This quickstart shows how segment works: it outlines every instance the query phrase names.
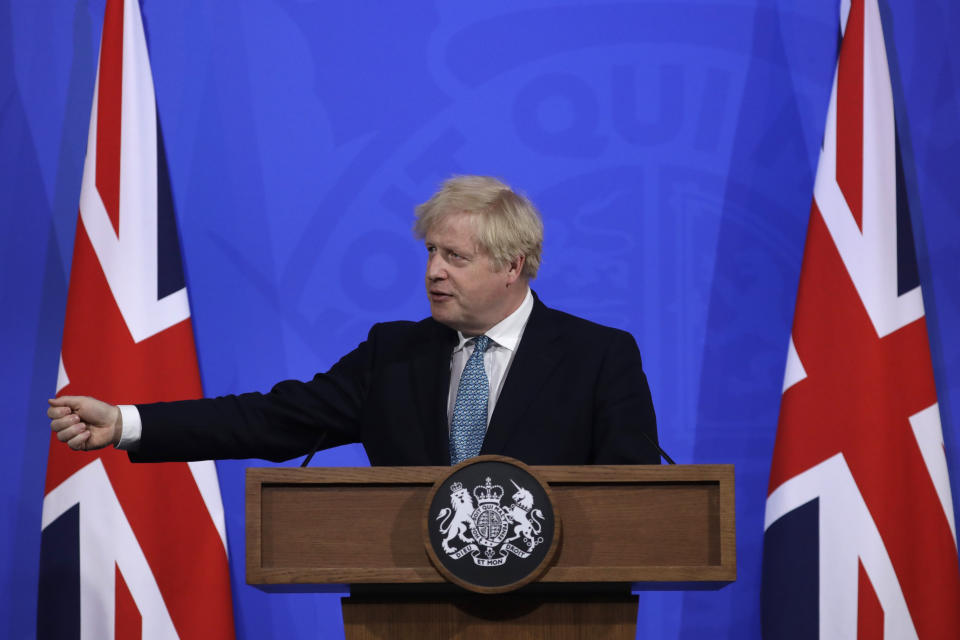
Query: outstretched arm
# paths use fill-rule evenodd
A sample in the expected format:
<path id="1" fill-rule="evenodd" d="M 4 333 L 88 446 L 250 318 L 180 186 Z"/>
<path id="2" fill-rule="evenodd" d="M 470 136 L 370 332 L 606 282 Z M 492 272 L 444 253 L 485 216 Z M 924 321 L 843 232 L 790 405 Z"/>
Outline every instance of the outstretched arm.
<path id="1" fill-rule="evenodd" d="M 94 450 L 119 443 L 122 433 L 122 419 L 120 409 L 116 406 L 105 403 L 95 398 L 83 396 L 63 396 L 48 400 L 47 414 L 51 421 L 51 428 L 59 440 L 75 450 Z"/>

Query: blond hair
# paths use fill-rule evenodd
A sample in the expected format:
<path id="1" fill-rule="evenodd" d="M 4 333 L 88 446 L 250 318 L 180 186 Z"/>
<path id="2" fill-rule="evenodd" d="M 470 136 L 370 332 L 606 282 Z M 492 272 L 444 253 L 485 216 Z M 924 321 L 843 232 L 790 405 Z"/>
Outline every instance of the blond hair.
<path id="1" fill-rule="evenodd" d="M 539 212 L 526 197 L 513 191 L 509 186 L 495 178 L 483 176 L 455 176 L 445 181 L 437 192 L 426 202 L 416 207 L 413 231 L 416 238 L 423 239 L 432 227 L 451 215 L 466 213 L 471 214 L 478 244 L 491 258 L 496 269 L 500 269 L 522 255 L 525 259 L 521 275 L 532 280 L 536 275 L 540 265 L 543 239 L 543 225 Z"/>

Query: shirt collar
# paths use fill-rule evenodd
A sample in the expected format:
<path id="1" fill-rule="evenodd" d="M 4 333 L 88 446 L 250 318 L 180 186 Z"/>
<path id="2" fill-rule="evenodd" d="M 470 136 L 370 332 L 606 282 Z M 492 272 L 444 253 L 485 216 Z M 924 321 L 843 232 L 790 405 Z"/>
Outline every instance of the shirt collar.
<path id="1" fill-rule="evenodd" d="M 489 337 L 494 344 L 512 351 L 516 349 L 532 311 L 534 299 L 528 286 L 524 300 L 516 310 L 483 334 Z M 458 331 L 458 343 L 453 352 L 461 350 L 472 337 L 466 337 Z"/>

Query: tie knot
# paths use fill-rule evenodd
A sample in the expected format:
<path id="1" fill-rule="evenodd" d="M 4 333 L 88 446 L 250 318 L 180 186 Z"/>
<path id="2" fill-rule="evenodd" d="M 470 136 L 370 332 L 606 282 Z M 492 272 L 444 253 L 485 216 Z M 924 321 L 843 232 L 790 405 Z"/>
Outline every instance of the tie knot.
<path id="1" fill-rule="evenodd" d="M 489 337 L 485 335 L 481 335 L 474 339 L 474 346 L 475 350 L 482 354 L 487 350 L 491 341 Z"/>

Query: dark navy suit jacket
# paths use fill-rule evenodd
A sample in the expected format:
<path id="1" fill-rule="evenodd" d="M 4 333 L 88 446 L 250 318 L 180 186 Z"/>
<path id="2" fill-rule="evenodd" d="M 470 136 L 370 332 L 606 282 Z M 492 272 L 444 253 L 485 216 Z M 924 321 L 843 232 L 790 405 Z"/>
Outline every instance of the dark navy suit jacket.
<path id="1" fill-rule="evenodd" d="M 134 461 L 183 460 L 253 457 L 279 461 L 303 455 L 312 450 L 324 432 L 323 448 L 353 442 L 363 443 L 372 465 L 449 465 L 447 407 L 451 354 L 457 339 L 456 332 L 429 317 L 419 322 L 393 322 L 373 325 L 366 340 L 326 372 L 306 382 L 284 381 L 265 394 L 253 393 L 211 399 L 139 405 L 143 426 L 139 450 L 130 456 Z M 639 351 L 632 335 L 551 309 L 536 300 L 494 410 L 481 453 L 507 455 L 531 464 L 626 464 L 659 463 L 659 455 L 642 434 L 656 440 L 656 419 Z"/>

